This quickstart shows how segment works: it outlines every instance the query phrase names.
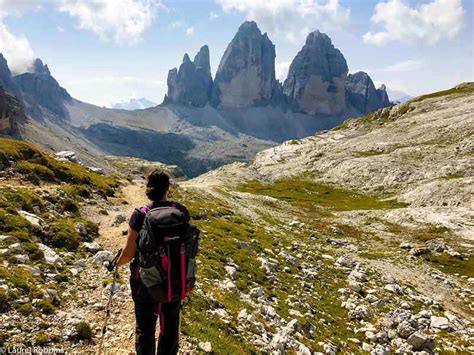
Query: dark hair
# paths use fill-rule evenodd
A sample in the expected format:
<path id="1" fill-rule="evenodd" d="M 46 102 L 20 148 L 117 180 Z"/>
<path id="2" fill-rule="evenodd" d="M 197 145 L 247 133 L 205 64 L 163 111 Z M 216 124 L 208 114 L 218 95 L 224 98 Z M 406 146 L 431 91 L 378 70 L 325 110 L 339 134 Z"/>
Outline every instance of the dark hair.
<path id="1" fill-rule="evenodd" d="M 147 181 L 146 186 L 146 194 L 148 198 L 152 201 L 159 201 L 163 199 L 170 186 L 170 176 L 158 168 L 156 168 L 149 172 L 146 176 Z"/>

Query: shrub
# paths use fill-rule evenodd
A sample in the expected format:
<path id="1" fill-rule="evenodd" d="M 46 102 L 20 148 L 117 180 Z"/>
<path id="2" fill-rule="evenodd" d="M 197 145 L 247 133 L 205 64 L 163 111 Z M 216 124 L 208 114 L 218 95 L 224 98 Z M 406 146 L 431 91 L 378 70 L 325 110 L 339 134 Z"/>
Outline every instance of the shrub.
<path id="1" fill-rule="evenodd" d="M 48 242 L 54 247 L 61 248 L 65 248 L 68 250 L 76 250 L 79 245 L 80 238 L 78 233 L 75 228 L 74 224 L 70 221 L 66 220 L 60 220 L 51 226 L 51 240 Z"/>
<path id="2" fill-rule="evenodd" d="M 44 258 L 44 253 L 39 248 L 36 243 L 30 242 L 25 242 L 21 244 L 22 248 L 26 251 L 31 260 L 40 260 Z"/>
<path id="3" fill-rule="evenodd" d="M 78 203 L 73 200 L 69 198 L 63 198 L 65 199 L 61 199 L 57 204 L 57 207 L 58 211 L 63 213 L 66 212 L 70 212 L 74 214 L 78 213 L 79 211 L 79 207 Z"/>
<path id="4" fill-rule="evenodd" d="M 23 174 L 27 174 L 35 177 L 41 181 L 54 181 L 55 179 L 54 173 L 46 166 L 26 161 L 19 161 L 16 166 L 16 168 L 19 172 Z"/>
<path id="5" fill-rule="evenodd" d="M 91 328 L 89 324 L 83 321 L 76 324 L 76 328 L 77 336 L 79 340 L 91 340 L 93 335 L 92 329 Z"/>
<path id="6" fill-rule="evenodd" d="M 10 309 L 10 305 L 9 298 L 7 294 L 4 290 L 0 290 L 0 313 L 4 313 L 6 312 Z"/>
<path id="7" fill-rule="evenodd" d="M 16 307 L 18 312 L 24 316 L 26 316 L 32 313 L 33 312 L 33 308 L 31 304 L 27 303 L 25 304 L 23 304 Z"/>
<path id="8" fill-rule="evenodd" d="M 46 315 L 52 314 L 56 311 L 56 307 L 48 300 L 42 300 L 37 303 L 38 308 L 40 308 L 43 314 L 48 314 Z"/>
<path id="9" fill-rule="evenodd" d="M 68 185 L 70 186 L 63 187 L 62 190 L 72 197 L 75 197 L 90 198 L 92 194 L 91 189 L 86 185 Z"/>
<path id="10" fill-rule="evenodd" d="M 35 338 L 35 344 L 39 345 L 40 346 L 47 344 L 49 341 L 48 336 L 43 332 L 41 332 L 37 334 Z"/>
<path id="11" fill-rule="evenodd" d="M 33 230 L 33 226 L 25 219 L 17 214 L 10 213 L 0 210 L 0 229 L 4 235 L 5 234 L 15 236 L 22 240 L 27 240 L 31 231 Z"/>
<path id="12" fill-rule="evenodd" d="M 23 209 L 22 210 L 34 213 L 34 207 L 36 206 L 41 209 L 44 205 L 44 201 L 36 194 L 28 189 L 22 188 L 2 188 L 0 191 L 0 207 L 5 208 L 10 208 L 13 210 Z"/>
<path id="13" fill-rule="evenodd" d="M 14 275 L 16 276 L 11 277 L 9 280 L 14 286 L 25 291 L 30 291 L 31 287 L 27 280 L 26 280 L 22 277 L 21 277 Z"/>

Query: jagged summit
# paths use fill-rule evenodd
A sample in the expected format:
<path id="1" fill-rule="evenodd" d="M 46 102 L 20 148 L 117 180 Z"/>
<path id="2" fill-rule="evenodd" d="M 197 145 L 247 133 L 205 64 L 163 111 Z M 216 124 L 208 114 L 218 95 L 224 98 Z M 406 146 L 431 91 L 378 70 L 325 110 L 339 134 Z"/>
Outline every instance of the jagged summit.
<path id="1" fill-rule="evenodd" d="M 184 55 L 182 63 L 178 71 L 175 67 L 169 71 L 167 80 L 168 86 L 168 92 L 165 101 L 167 102 L 200 107 L 204 106 L 208 103 L 212 84 L 212 79 L 210 71 L 209 54 L 209 50 L 207 46 L 203 46 L 196 55 L 193 63 L 187 53 Z"/>
<path id="2" fill-rule="evenodd" d="M 385 85 L 383 85 L 377 90 L 372 80 L 367 73 L 361 71 L 356 73 L 348 75 L 345 88 L 347 101 L 362 113 L 366 113 L 374 111 L 382 107 L 386 107 L 390 104 L 386 90 Z"/>
<path id="3" fill-rule="evenodd" d="M 42 120 L 44 115 L 48 113 L 43 112 L 42 107 L 56 115 L 61 119 L 67 119 L 68 113 L 63 104 L 72 100 L 70 95 L 56 80 L 51 74 L 47 65 L 43 64 L 42 60 L 38 58 L 34 62 L 32 68 L 32 72 L 23 73 L 14 77 L 13 81 L 23 94 L 27 109 L 27 113 L 39 120 Z"/>
<path id="4" fill-rule="evenodd" d="M 276 82 L 275 77 L 275 47 L 266 34 L 262 34 L 256 23 L 252 21 L 246 21 L 239 28 L 236 34 L 227 48 L 221 60 L 217 71 L 212 93 L 212 104 L 217 107 L 226 108 L 233 108 L 246 107 L 270 103 Z"/>
<path id="5" fill-rule="evenodd" d="M 32 73 L 40 75 L 46 75 L 50 76 L 51 74 L 47 65 L 43 64 L 42 60 L 40 58 L 36 58 L 32 66 Z"/>
<path id="6" fill-rule="evenodd" d="M 13 81 L 11 72 L 8 66 L 7 60 L 5 58 L 1 52 L 0 55 L 0 86 L 6 91 L 20 98 L 21 94 L 16 86 Z"/>
<path id="7" fill-rule="evenodd" d="M 266 33 L 262 33 L 255 21 L 245 21 L 240 26 L 221 59 L 213 84 L 210 71 L 209 48 L 203 45 L 192 63 L 187 53 L 184 57 L 182 67 L 194 65 L 188 72 L 192 72 L 200 68 L 204 71 L 205 85 L 210 84 L 210 100 L 200 99 L 197 103 L 188 96 L 196 97 L 196 93 L 185 95 L 181 94 L 190 91 L 195 84 L 193 80 L 183 79 L 184 71 L 170 70 L 168 77 L 169 88 L 166 102 L 201 107 L 208 102 L 219 110 L 232 110 L 266 106 L 278 107 L 286 112 L 289 108 L 293 112 L 313 116 L 330 115 L 334 117 L 344 116 L 348 117 L 358 113 L 362 114 L 390 105 L 388 97 L 385 90 L 377 91 L 378 100 L 363 97 L 371 103 L 367 105 L 356 102 L 355 106 L 348 99 L 351 95 L 346 95 L 345 89 L 352 90 L 352 78 L 348 78 L 348 65 L 342 53 L 333 45 L 329 36 L 317 30 L 308 34 L 304 45 L 292 62 L 286 79 L 282 85 L 275 77 L 275 62 L 276 54 L 274 45 Z"/>
<path id="8" fill-rule="evenodd" d="M 194 63 L 197 69 L 203 70 L 205 73 L 211 75 L 210 66 L 210 59 L 209 46 L 205 45 L 201 47 L 199 51 L 194 58 Z"/>
<path id="9" fill-rule="evenodd" d="M 348 70 L 347 64 L 345 59 L 341 52 L 333 45 L 329 37 L 325 34 L 318 31 L 314 31 L 308 35 L 305 44 L 291 64 L 289 69 L 288 76 L 283 85 L 283 92 L 288 97 L 293 109 L 312 115 L 321 114 L 340 114 L 346 110 L 345 93 L 345 83 Z"/>

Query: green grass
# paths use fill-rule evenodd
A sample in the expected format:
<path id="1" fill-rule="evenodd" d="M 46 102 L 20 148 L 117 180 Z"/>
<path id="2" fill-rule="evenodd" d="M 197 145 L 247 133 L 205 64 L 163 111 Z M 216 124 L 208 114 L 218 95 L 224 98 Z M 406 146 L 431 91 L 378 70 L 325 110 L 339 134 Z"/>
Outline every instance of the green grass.
<path id="1" fill-rule="evenodd" d="M 371 150 L 369 151 L 364 151 L 356 152 L 352 155 L 354 155 L 358 157 L 365 157 L 381 155 L 386 154 L 385 152 L 376 150 Z"/>
<path id="2" fill-rule="evenodd" d="M 375 196 L 361 194 L 357 192 L 329 185 L 298 178 L 280 180 L 272 184 L 263 184 L 258 181 L 250 181 L 242 184 L 238 187 L 239 191 L 247 192 L 255 194 L 270 196 L 288 202 L 294 206 L 309 209 L 323 209 L 331 211 L 370 210 L 391 209 L 405 207 L 405 204 L 390 200 L 383 200 Z"/>
<path id="3" fill-rule="evenodd" d="M 199 257 L 200 262 L 198 276 L 205 294 L 212 294 L 212 299 L 194 294 L 192 308 L 184 307 L 183 327 L 184 333 L 194 337 L 200 341 L 210 341 L 214 349 L 218 349 L 219 353 L 249 353 L 254 350 L 246 341 L 236 338 L 230 330 L 235 329 L 236 316 L 242 308 L 247 308 L 251 313 L 251 307 L 241 301 L 236 293 L 218 289 L 214 280 L 222 280 L 227 277 L 224 267 L 230 258 L 240 267 L 235 284 L 240 291 L 248 293 L 250 289 L 258 286 L 262 288 L 266 296 L 275 297 L 278 301 L 276 310 L 279 315 L 288 319 L 295 318 L 289 314 L 290 307 L 285 301 L 289 296 L 298 295 L 301 289 L 300 280 L 294 277 L 299 271 L 280 255 L 268 255 L 266 250 L 283 250 L 290 247 L 296 240 L 306 245 L 305 250 L 312 253 L 304 261 L 320 267 L 318 279 L 310 281 L 314 287 L 312 297 L 304 299 L 316 312 L 315 318 L 298 317 L 304 328 L 309 326 L 310 321 L 316 328 L 315 339 L 304 338 L 304 343 L 312 349 L 319 349 L 317 342 L 331 340 L 346 349 L 356 350 L 357 346 L 351 343 L 343 344 L 344 339 L 359 337 L 347 325 L 347 310 L 342 308 L 337 290 L 344 285 L 346 276 L 332 267 L 332 262 L 322 260 L 315 256 L 316 249 L 323 248 L 325 253 L 326 243 L 307 243 L 309 237 L 307 233 L 296 230 L 289 234 L 285 232 L 276 234 L 265 231 L 260 223 L 253 221 L 242 215 L 230 212 L 230 207 L 225 202 L 210 195 L 192 190 L 188 191 L 177 189 L 173 197 L 187 206 L 194 213 L 201 217 L 193 222 L 203 231 Z M 262 254 L 277 260 L 276 280 L 270 281 L 257 259 Z M 209 309 L 216 308 L 215 302 L 225 305 L 225 309 L 233 317 L 228 325 L 207 313 Z M 300 218 L 316 229 L 330 234 L 328 226 L 321 221 L 319 225 L 313 225 L 310 219 L 314 220 L 311 211 L 304 211 Z M 262 218 L 277 229 L 284 230 L 281 225 L 286 223 L 273 217 L 269 211 L 260 210 Z M 344 225 L 345 237 L 359 232 Z M 257 320 L 261 321 L 270 331 L 274 330 L 271 322 L 263 321 L 257 313 Z M 248 243 L 252 246 L 251 250 L 237 246 L 239 241 Z M 296 306 L 290 308 L 299 310 L 304 314 L 309 310 Z M 325 317 L 327 325 L 321 326 L 317 320 Z M 303 202 L 303 206 L 313 206 L 314 200 Z M 281 271 L 286 266 L 290 268 L 291 273 Z M 220 210 L 219 214 L 211 213 L 214 208 Z M 296 197 L 292 196 L 291 202 L 296 202 Z M 240 331 L 244 337 L 247 331 Z"/>
<path id="4" fill-rule="evenodd" d="M 453 173 L 443 176 L 442 176 L 437 179 L 444 180 L 448 180 L 464 178 L 465 176 L 464 174 L 460 173 Z"/>
<path id="5" fill-rule="evenodd" d="M 10 167 L 22 174 L 26 179 L 38 184 L 45 182 L 63 182 L 72 184 L 87 185 L 95 189 L 104 196 L 113 196 L 116 188 L 118 187 L 118 181 L 113 178 L 101 175 L 97 173 L 89 171 L 85 168 L 75 163 L 65 162 L 58 161 L 51 156 L 32 144 L 22 141 L 10 139 L 0 139 L 0 168 L 4 169 Z"/>
<path id="6" fill-rule="evenodd" d="M 474 83 L 470 82 L 469 83 L 465 83 L 457 86 L 450 89 L 436 92 L 425 95 L 419 96 L 409 101 L 411 102 L 419 102 L 428 99 L 441 97 L 449 95 L 469 95 L 474 94 Z"/>
<path id="7" fill-rule="evenodd" d="M 457 273 L 463 276 L 474 277 L 474 258 L 470 257 L 462 260 L 451 256 L 445 253 L 437 253 L 435 254 L 428 255 L 423 258 L 427 261 L 433 266 L 449 274 L 453 274 Z"/>

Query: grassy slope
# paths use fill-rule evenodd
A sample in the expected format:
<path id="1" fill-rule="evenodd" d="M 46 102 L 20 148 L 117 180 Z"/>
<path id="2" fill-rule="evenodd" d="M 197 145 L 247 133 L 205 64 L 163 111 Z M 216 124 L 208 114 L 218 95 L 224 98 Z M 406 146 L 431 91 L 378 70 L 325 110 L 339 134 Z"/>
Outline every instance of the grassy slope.
<path id="1" fill-rule="evenodd" d="M 77 164 L 57 161 L 52 157 L 35 146 L 21 141 L 0 138 L 0 165 L 7 179 L 0 187 L 0 234 L 12 236 L 17 239 L 4 242 L 0 248 L 5 248 L 14 243 L 19 243 L 22 254 L 29 255 L 31 266 L 35 266 L 46 272 L 54 267 L 44 262 L 43 253 L 36 244 L 41 242 L 54 248 L 57 252 L 78 251 L 75 255 L 79 259 L 83 254 L 77 250 L 81 242 L 90 241 L 99 234 L 97 225 L 81 217 L 80 204 L 90 203 L 94 199 L 100 199 L 113 195 L 118 186 L 117 180 L 94 173 Z M 41 276 L 35 276 L 16 259 L 16 253 L 0 256 L 0 277 L 9 287 L 9 292 L 0 291 L 0 312 L 10 311 L 14 308 L 24 316 L 41 313 L 48 314 L 54 311 L 59 304 L 54 305 L 47 301 L 36 302 L 34 307 L 29 303 L 19 305 L 12 301 L 25 296 L 30 300 L 42 298 L 43 289 L 56 288 L 60 294 L 63 287 L 55 282 L 68 280 L 68 271 L 64 270 L 58 273 L 53 283 L 47 281 Z M 38 227 L 33 225 L 20 214 L 20 210 L 35 214 L 43 220 L 43 227 Z M 82 235 L 76 230 L 75 225 L 80 222 L 84 224 L 86 233 Z M 65 264 L 73 264 L 75 258 L 64 258 Z M 9 265 L 5 266 L 5 260 Z M 0 343 L 6 339 L 0 339 Z"/>

